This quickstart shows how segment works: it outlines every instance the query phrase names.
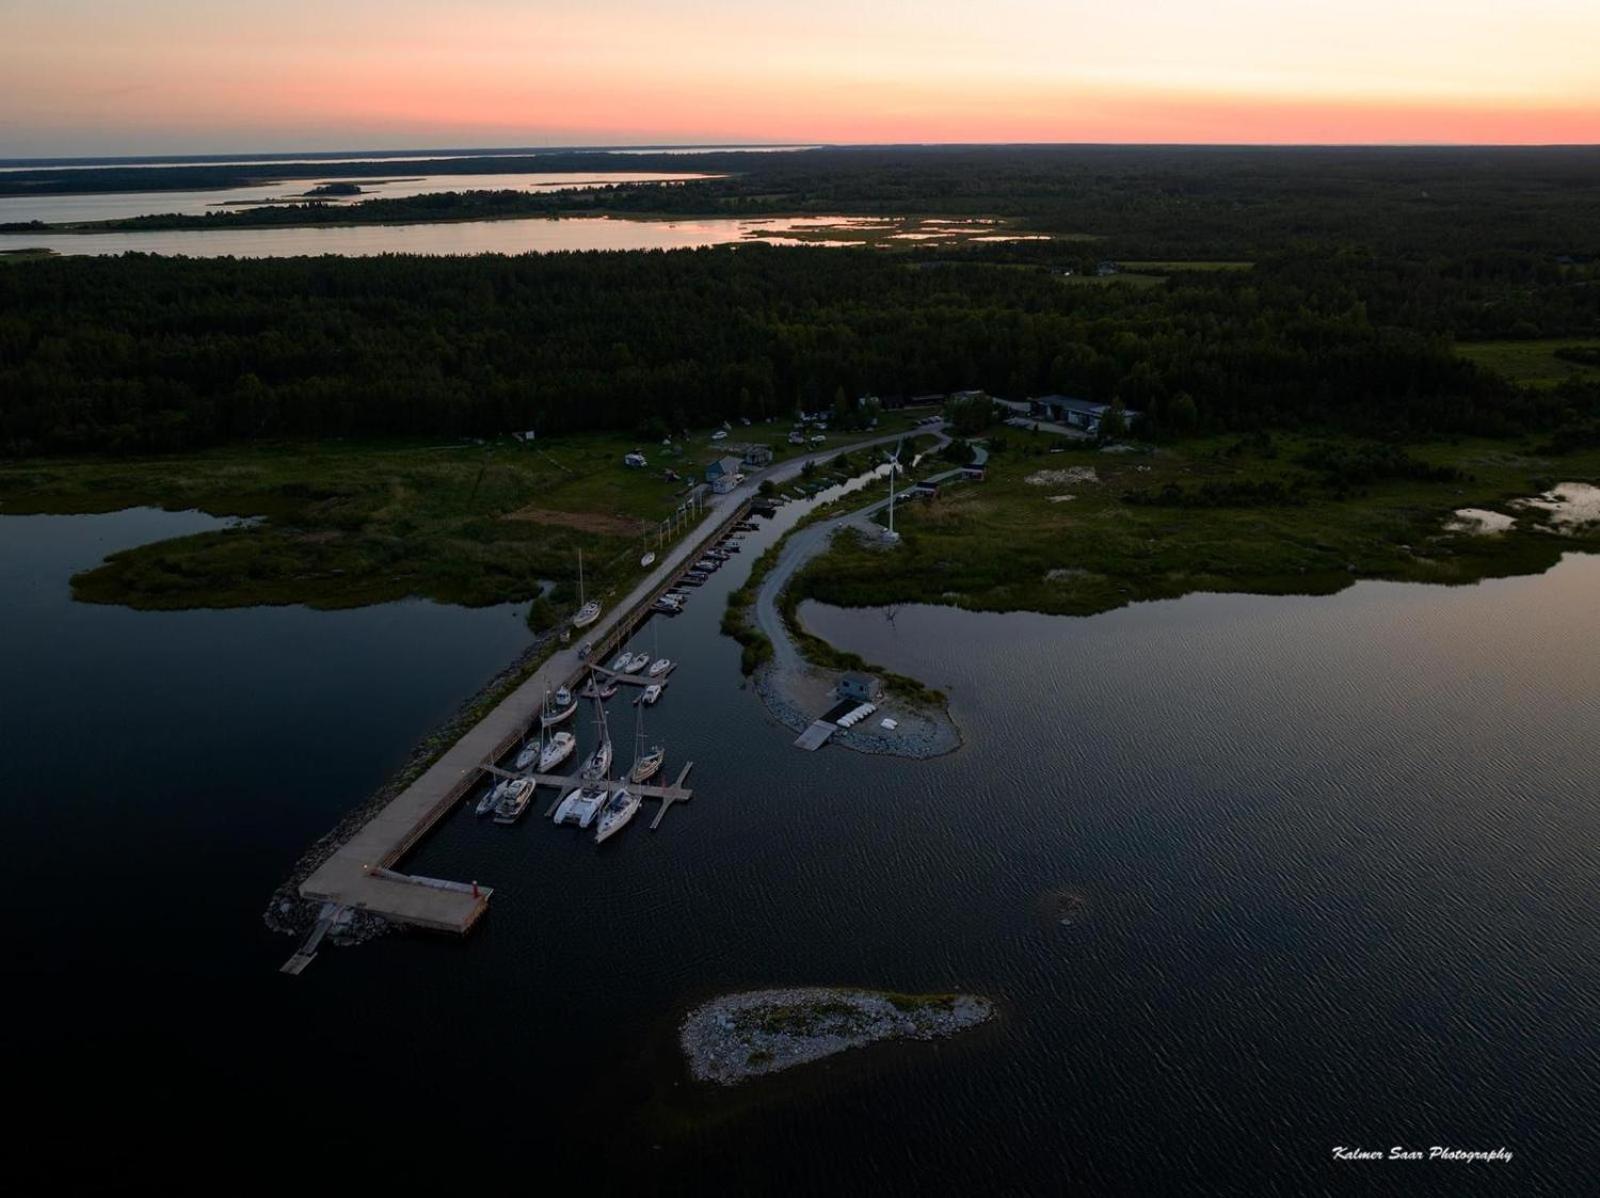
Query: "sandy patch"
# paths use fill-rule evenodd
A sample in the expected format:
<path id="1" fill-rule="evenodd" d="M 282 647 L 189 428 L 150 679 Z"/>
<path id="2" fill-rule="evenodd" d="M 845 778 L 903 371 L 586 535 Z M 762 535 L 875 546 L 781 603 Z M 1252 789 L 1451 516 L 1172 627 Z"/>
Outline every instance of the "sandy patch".
<path id="1" fill-rule="evenodd" d="M 1548 512 L 1546 528 L 1559 533 L 1570 533 L 1584 526 L 1600 522 L 1600 487 L 1584 483 L 1563 483 L 1537 497 L 1515 501 L 1511 506 Z"/>
<path id="2" fill-rule="evenodd" d="M 1099 483 L 1095 467 L 1076 466 L 1061 470 L 1039 470 L 1027 476 L 1024 482 L 1036 486 L 1049 486 L 1080 483 Z"/>
<path id="3" fill-rule="evenodd" d="M 1515 524 L 1515 517 L 1485 509 L 1463 508 L 1456 511 L 1452 519 L 1445 524 L 1446 531 L 1467 533 L 1475 535 L 1495 535 L 1509 531 Z"/>

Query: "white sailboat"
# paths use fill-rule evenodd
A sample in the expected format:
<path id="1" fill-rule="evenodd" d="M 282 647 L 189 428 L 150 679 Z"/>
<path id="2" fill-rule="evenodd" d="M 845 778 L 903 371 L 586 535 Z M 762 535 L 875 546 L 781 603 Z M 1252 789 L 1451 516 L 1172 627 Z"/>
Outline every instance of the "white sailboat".
<path id="1" fill-rule="evenodd" d="M 580 774 L 582 780 L 592 782 L 607 777 L 612 763 L 613 751 L 603 707 L 597 698 L 595 705 L 596 725 L 600 734 L 600 741 L 585 761 Z"/>
<path id="2" fill-rule="evenodd" d="M 629 822 L 640 806 L 640 797 L 622 787 L 615 790 L 600 810 L 595 839 L 597 843 L 601 843 L 617 832 Z"/>
<path id="3" fill-rule="evenodd" d="M 538 761 L 538 773 L 547 774 L 573 754 L 576 747 L 576 737 L 570 732 L 563 730 L 553 734 L 541 750 Z"/>
<path id="4" fill-rule="evenodd" d="M 650 663 L 649 655 L 643 652 L 630 655 L 621 671 L 631 674 L 637 673 L 645 669 Z"/>
<path id="5" fill-rule="evenodd" d="M 668 659 L 663 657 L 657 659 L 649 665 L 647 672 L 647 676 L 653 678 L 662 676 L 672 667 L 673 663 Z"/>
<path id="6" fill-rule="evenodd" d="M 510 779 L 502 779 L 488 789 L 476 805 L 476 815 L 481 818 L 490 814 L 504 797 L 509 785 Z"/>
<path id="7" fill-rule="evenodd" d="M 580 629 L 594 623 L 599 616 L 601 609 L 599 603 L 595 601 L 585 601 L 582 556 L 581 548 L 579 554 L 579 566 L 580 608 L 571 621 L 574 627 Z"/>
<path id="8" fill-rule="evenodd" d="M 636 738 L 634 762 L 629 772 L 628 779 L 636 784 L 644 782 L 658 772 L 664 760 L 664 748 L 660 745 L 655 745 L 646 750 L 643 722 L 644 704 L 637 707 L 636 722 Z"/>

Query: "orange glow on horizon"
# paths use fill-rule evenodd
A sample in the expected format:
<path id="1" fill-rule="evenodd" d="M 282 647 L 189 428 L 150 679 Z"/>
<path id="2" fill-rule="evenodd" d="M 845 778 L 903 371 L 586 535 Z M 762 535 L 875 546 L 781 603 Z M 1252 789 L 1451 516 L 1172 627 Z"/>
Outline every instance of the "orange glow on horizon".
<path id="1" fill-rule="evenodd" d="M 883 0 L 869 12 L 844 0 L 811 0 L 803 9 L 774 0 L 684 0 L 669 9 L 647 0 L 593 0 L 582 7 L 545 0 L 472 0 L 446 7 L 409 0 L 350 0 L 335 9 L 305 0 L 242 13 L 193 0 L 157 0 L 131 7 L 94 0 L 20 0 L 8 23 L 21 28 L 0 47 L 0 154 L 399 146 L 743 142 L 1600 143 L 1600 78 L 1586 50 L 1600 42 L 1600 5 L 1587 0 L 1527 0 L 1511 14 L 1483 0 L 1298 0 L 1293 9 L 1264 0 L 1124 0 L 1112 10 L 1074 0 L 988 0 L 981 11 L 960 0 Z"/>

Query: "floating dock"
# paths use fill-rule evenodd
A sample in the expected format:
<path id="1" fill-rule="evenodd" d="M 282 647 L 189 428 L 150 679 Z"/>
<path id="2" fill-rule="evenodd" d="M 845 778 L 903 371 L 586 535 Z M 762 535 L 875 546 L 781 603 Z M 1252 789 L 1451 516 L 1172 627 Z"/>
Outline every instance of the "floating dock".
<path id="1" fill-rule="evenodd" d="M 795 747 L 808 751 L 814 751 L 822 747 L 837 729 L 837 725 L 822 719 L 818 719 L 809 726 L 794 743 Z"/>

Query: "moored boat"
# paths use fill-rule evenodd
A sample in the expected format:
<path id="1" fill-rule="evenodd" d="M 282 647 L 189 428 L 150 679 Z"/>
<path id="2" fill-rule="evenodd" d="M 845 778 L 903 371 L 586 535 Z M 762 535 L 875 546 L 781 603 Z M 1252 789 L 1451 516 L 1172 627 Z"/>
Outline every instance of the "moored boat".
<path id="1" fill-rule="evenodd" d="M 617 832 L 629 822 L 640 806 L 640 798 L 625 788 L 619 788 L 605 801 L 600 811 L 595 839 L 597 843 L 601 843 Z"/>
<path id="2" fill-rule="evenodd" d="M 480 799 L 476 807 L 476 816 L 483 817 L 489 815 L 504 797 L 511 779 L 501 779 L 496 784 L 491 786 Z"/>
<path id="3" fill-rule="evenodd" d="M 671 660 L 663 657 L 657 659 L 650 664 L 646 672 L 648 677 L 660 677 L 670 670 L 673 664 Z"/>
<path id="4" fill-rule="evenodd" d="M 650 663 L 649 654 L 641 652 L 630 656 L 622 672 L 633 674 L 645 669 Z"/>
<path id="5" fill-rule="evenodd" d="M 649 706 L 653 706 L 660 697 L 663 689 L 661 685 L 657 684 L 652 684 L 645 687 L 641 699 L 642 704 Z"/>
<path id="6" fill-rule="evenodd" d="M 516 822 L 525 811 L 534 793 L 535 785 L 530 778 L 517 778 L 509 782 L 506 792 L 495 808 L 494 822 L 508 824 Z"/>
<path id="7" fill-rule="evenodd" d="M 586 829 L 609 797 L 609 787 L 599 782 L 591 782 L 568 793 L 557 807 L 552 817 L 554 824 L 576 823 Z"/>
<path id="8" fill-rule="evenodd" d="M 576 699 L 568 688 L 564 686 L 556 690 L 553 696 L 547 692 L 546 700 L 541 719 L 542 725 L 547 728 L 567 720 L 575 713 L 577 706 Z"/>
<path id="9" fill-rule="evenodd" d="M 576 738 L 572 733 L 564 730 L 552 735 L 540 753 L 538 763 L 538 772 L 542 774 L 548 773 L 572 755 L 576 747 Z"/>

